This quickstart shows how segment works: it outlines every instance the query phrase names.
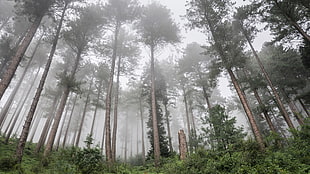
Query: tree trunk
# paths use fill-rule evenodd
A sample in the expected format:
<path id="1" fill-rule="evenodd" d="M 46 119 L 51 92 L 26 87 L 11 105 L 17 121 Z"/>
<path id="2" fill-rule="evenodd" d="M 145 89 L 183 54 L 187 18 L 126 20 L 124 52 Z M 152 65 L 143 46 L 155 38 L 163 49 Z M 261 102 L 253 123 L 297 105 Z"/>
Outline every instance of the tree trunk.
<path id="1" fill-rule="evenodd" d="M 141 134 L 142 140 L 141 138 L 142 144 L 142 159 L 144 165 L 145 163 L 145 151 L 144 136 L 144 124 L 143 113 L 143 109 L 141 95 L 139 98 L 139 107 L 140 111 L 141 125 Z"/>
<path id="2" fill-rule="evenodd" d="M 88 105 L 90 97 L 91 90 L 93 81 L 93 80 L 92 78 L 89 86 L 88 93 L 86 99 L 86 100 L 83 111 L 82 118 L 78 133 L 75 145 L 77 148 L 80 140 L 83 124 L 84 125 L 85 118 Z"/>
<path id="3" fill-rule="evenodd" d="M 10 108 L 16 94 L 17 94 L 18 90 L 22 83 L 26 74 L 27 73 L 30 66 L 37 50 L 39 47 L 41 43 L 42 38 L 44 34 L 44 32 L 40 37 L 33 51 L 31 56 L 30 57 L 26 66 L 24 69 L 22 74 L 14 88 L 9 97 L 4 107 L 2 108 L 5 108 L 1 111 L 0 120 L 0 124 L 1 126 L 2 122 L 5 118 L 9 109 Z"/>
<path id="4" fill-rule="evenodd" d="M 303 125 L 304 123 L 304 121 L 302 115 L 298 110 L 296 105 L 295 104 L 290 98 L 286 92 L 285 89 L 282 89 L 282 93 L 288 104 L 290 109 L 295 117 L 299 124 L 299 125 Z"/>
<path id="5" fill-rule="evenodd" d="M 120 26 L 121 26 L 119 22 L 116 23 L 114 34 L 114 41 L 112 57 L 112 61 L 108 86 L 106 97 L 106 113 L 105 118 L 106 116 L 105 123 L 105 135 L 106 133 L 105 139 L 106 137 L 105 144 L 106 158 L 110 166 L 113 162 L 112 158 L 111 141 L 111 130 L 110 121 L 112 97 L 113 83 L 115 67 L 116 62 L 117 52 L 118 37 Z"/>
<path id="6" fill-rule="evenodd" d="M 300 99 L 298 99 L 298 100 L 306 114 L 307 114 L 308 117 L 310 117 L 309 111 L 302 100 Z"/>
<path id="7" fill-rule="evenodd" d="M 71 124 L 72 118 L 76 104 L 78 96 L 79 95 L 76 95 L 73 100 L 72 108 L 70 114 L 66 129 L 63 141 L 62 147 L 64 148 L 65 146 L 66 141 L 68 137 L 69 129 Z"/>
<path id="8" fill-rule="evenodd" d="M 188 136 L 189 140 L 189 144 L 191 144 L 191 141 L 190 134 L 191 136 L 190 131 L 191 133 L 189 118 L 188 102 L 187 99 L 186 91 L 184 86 L 182 86 L 183 94 L 183 100 L 185 105 L 186 117 L 187 122 L 186 126 L 187 124 Z"/>
<path id="9" fill-rule="evenodd" d="M 179 146 L 180 158 L 181 160 L 185 160 L 187 155 L 187 147 L 186 136 L 183 130 L 181 130 L 178 132 Z"/>
<path id="10" fill-rule="evenodd" d="M 68 114 L 70 107 L 69 103 L 66 107 L 66 110 L 64 116 L 62 120 L 63 120 L 61 126 L 59 133 L 59 135 L 55 144 L 56 144 L 56 147 L 54 148 L 57 152 L 58 151 L 60 143 L 60 142 L 63 132 L 66 122 L 67 116 L 68 118 Z M 69 102 L 71 98 L 72 100 L 72 92 L 69 97 Z"/>
<path id="11" fill-rule="evenodd" d="M 59 107 L 56 113 L 54 120 L 54 122 L 51 129 L 48 140 L 46 146 L 45 150 L 44 151 L 44 157 L 47 157 L 52 149 L 52 148 L 55 138 L 57 131 L 61 118 L 61 116 L 62 114 L 67 101 L 70 91 L 68 87 L 65 88 L 60 101 Z"/>
<path id="12" fill-rule="evenodd" d="M 99 85 L 97 96 L 95 109 L 94 113 L 91 127 L 91 131 L 90 134 L 92 135 L 94 134 L 94 130 L 96 118 L 98 108 L 100 96 L 101 94 L 101 90 L 103 83 L 103 81 L 101 81 Z"/>
<path id="13" fill-rule="evenodd" d="M 227 68 L 227 70 L 229 74 L 233 84 L 240 99 L 243 107 L 245 111 L 251 125 L 253 133 L 259 145 L 261 150 L 264 150 L 265 148 L 265 147 L 262 136 L 255 121 L 254 116 L 250 108 L 247 100 L 245 95 L 241 89 L 234 74 L 233 74 L 232 70 Z"/>
<path id="14" fill-rule="evenodd" d="M 170 152 L 173 152 L 172 141 L 171 134 L 170 125 L 169 112 L 167 107 L 167 103 L 164 104 L 165 111 L 166 125 L 167 123 L 168 138 L 169 148 Z"/>
<path id="15" fill-rule="evenodd" d="M 12 53 L 7 57 L 2 61 L 4 62 L 1 62 L 0 73 L 0 79 L 3 79 L 4 72 L 6 71 L 8 64 L 11 59 L 10 58 L 12 57 L 9 57 L 13 55 L 10 55 L 12 54 L 14 54 Z M 16 50 L 17 50 L 18 47 L 23 40 L 25 36 L 27 33 L 27 31 L 23 31 L 21 36 L 19 36 L 17 42 L 14 43 L 15 45 L 12 50 L 12 52 L 13 52 Z"/>
<path id="16" fill-rule="evenodd" d="M 118 115 L 118 111 L 119 93 L 119 87 L 120 79 L 121 61 L 121 56 L 119 56 L 117 71 L 117 79 L 115 92 L 114 97 L 115 97 L 114 102 L 114 120 L 112 136 L 112 162 L 115 162 L 116 156 L 116 143 L 117 129 Z"/>
<path id="17" fill-rule="evenodd" d="M 40 98 L 49 70 L 51 64 L 56 48 L 60 32 L 60 31 L 62 27 L 62 23 L 64 18 L 65 12 L 67 8 L 68 3 L 66 2 L 62 12 L 61 18 L 59 24 L 57 28 L 56 34 L 54 39 L 51 51 L 48 59 L 42 76 L 38 87 L 34 98 L 27 116 L 25 124 L 24 124 L 22 133 L 18 145 L 16 149 L 16 157 L 19 163 L 21 162 L 23 154 L 23 152 L 28 135 L 31 122 L 32 122 L 33 116 Z"/>
<path id="18" fill-rule="evenodd" d="M 59 97 L 60 96 L 56 95 L 53 101 L 52 108 L 51 112 L 50 112 L 48 117 L 46 121 L 42 131 L 38 142 L 35 149 L 35 153 L 39 153 L 40 150 L 46 140 L 47 135 L 51 125 L 52 121 L 54 117 L 55 111 L 57 108 Z"/>
<path id="19" fill-rule="evenodd" d="M 245 37 L 255 57 L 264 76 L 274 95 L 280 111 L 282 114 L 289 128 L 293 128 L 294 130 L 294 126 L 289 117 L 289 115 L 286 110 L 284 106 L 276 89 L 272 83 L 272 82 L 260 59 L 255 50 L 248 35 L 247 36 L 245 29 L 244 31 L 243 25 L 241 21 L 238 22 L 240 22 L 240 26 Z"/>
<path id="20" fill-rule="evenodd" d="M 18 48 L 15 55 L 11 58 L 8 68 L 4 74 L 3 77 L 0 82 L 0 100 L 1 100 L 3 95 L 15 74 L 16 70 L 24 55 L 27 49 L 37 30 L 40 24 L 43 17 L 44 16 L 38 16 L 40 17 L 36 17 L 36 18 L 30 27 L 26 35 L 21 44 Z"/>
<path id="21" fill-rule="evenodd" d="M 269 127 L 271 131 L 275 133 L 277 132 L 272 122 L 267 110 L 266 111 L 265 106 L 260 97 L 258 93 L 257 89 L 255 89 L 253 90 L 254 94 L 254 95 L 260 106 L 263 107 L 263 113 Z"/>
<path id="22" fill-rule="evenodd" d="M 35 134 L 37 131 L 37 129 L 42 117 L 41 117 L 43 113 L 42 111 L 39 113 L 37 112 L 34 117 L 35 119 L 34 125 L 33 123 L 30 127 L 30 130 L 32 130 L 32 132 L 29 139 L 30 142 L 33 143 L 33 141 Z"/>
<path id="23" fill-rule="evenodd" d="M 155 60 L 154 55 L 154 46 L 151 46 L 151 97 L 152 121 L 153 121 L 152 123 L 154 142 L 154 151 L 155 167 L 157 167 L 159 166 L 160 158 L 160 150 L 159 135 L 157 117 L 156 108 L 156 104 L 155 85 L 155 71 L 154 64 Z"/>
<path id="24" fill-rule="evenodd" d="M 19 107 L 17 109 L 17 113 L 15 110 L 13 118 L 14 116 L 15 118 L 11 127 L 7 135 L 6 134 L 6 139 L 5 141 L 7 144 L 10 137 L 14 127 L 19 117 L 24 105 L 26 102 L 32 90 L 31 90 L 34 85 L 34 83 L 35 83 L 40 70 L 38 67 L 38 70 L 35 76 L 35 77 L 30 85 L 28 90 L 27 91 L 26 95 L 23 100 L 20 100 L 18 105 Z"/>
<path id="25" fill-rule="evenodd" d="M 203 90 L 203 95 L 206 100 L 207 106 L 208 106 L 208 110 L 212 109 L 211 108 L 210 100 L 209 99 L 209 95 L 208 95 L 206 87 L 203 85 L 201 85 L 201 86 Z M 199 78 L 199 80 L 202 80 L 201 72 L 198 72 Z"/>

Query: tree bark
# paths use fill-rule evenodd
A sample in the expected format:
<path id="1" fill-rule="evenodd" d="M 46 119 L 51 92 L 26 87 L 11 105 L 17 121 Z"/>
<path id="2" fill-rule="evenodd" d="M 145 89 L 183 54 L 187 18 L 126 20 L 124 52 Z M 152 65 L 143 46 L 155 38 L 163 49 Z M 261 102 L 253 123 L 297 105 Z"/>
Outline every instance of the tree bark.
<path id="1" fill-rule="evenodd" d="M 3 77 L 0 82 L 0 101 L 10 83 L 12 79 L 13 78 L 17 68 L 23 57 L 26 51 L 36 32 L 40 24 L 43 17 L 44 16 L 38 16 L 34 21 L 30 27 L 26 35 L 21 44 L 18 48 L 15 55 L 11 58 L 8 68 L 4 74 Z"/>
<path id="2" fill-rule="evenodd" d="M 234 74 L 233 74 L 232 70 L 227 68 L 227 70 L 229 74 L 233 84 L 240 99 L 247 116 L 248 116 L 249 121 L 251 125 L 252 129 L 253 132 L 257 142 L 258 142 L 259 145 L 261 150 L 264 150 L 265 148 L 265 147 L 262 136 L 255 121 L 254 116 L 250 108 L 247 100 L 245 95 L 241 89 Z"/>
<path id="3" fill-rule="evenodd" d="M 92 78 L 89 86 L 88 93 L 86 99 L 86 101 L 84 107 L 81 121 L 77 137 L 75 145 L 77 148 L 80 140 L 83 124 L 84 125 L 85 118 L 86 114 L 89 101 L 90 97 L 91 90 L 93 81 L 93 80 Z"/>
<path id="4" fill-rule="evenodd" d="M 10 137 L 14 127 L 15 127 L 16 122 L 18 119 L 23 108 L 23 107 L 27 100 L 32 90 L 31 90 L 33 86 L 36 81 L 36 79 L 39 73 L 40 69 L 38 67 L 38 70 L 36 74 L 34 79 L 33 79 L 31 84 L 30 85 L 28 90 L 27 91 L 26 95 L 23 100 L 20 100 L 18 106 L 19 104 L 19 106 L 15 112 L 14 111 L 14 116 L 12 117 L 16 117 L 15 118 L 7 135 L 6 134 L 6 139 L 5 141 L 7 144 Z"/>
<path id="5" fill-rule="evenodd" d="M 67 9 L 68 4 L 66 1 L 64 6 L 59 24 L 57 28 L 56 34 L 54 39 L 51 51 L 48 59 L 42 76 L 38 87 L 34 98 L 27 116 L 25 124 L 24 124 L 22 133 L 18 145 L 16 149 L 16 156 L 19 163 L 21 162 L 23 154 L 23 152 L 28 135 L 31 122 L 32 122 L 33 116 L 40 98 L 50 67 L 56 48 L 60 32 L 64 18 L 66 9 Z"/>
<path id="6" fill-rule="evenodd" d="M 307 117 L 310 117 L 309 111 L 302 100 L 300 99 L 298 99 L 298 100 L 306 114 L 307 114 Z"/>
<path id="7" fill-rule="evenodd" d="M 139 107 L 140 111 L 141 125 L 141 133 L 142 141 L 141 139 L 142 143 L 142 156 L 143 164 L 145 164 L 145 151 L 144 136 L 144 125 L 143 112 L 142 99 L 140 95 L 139 100 Z"/>
<path id="8" fill-rule="evenodd" d="M 155 167 L 157 167 L 159 166 L 160 158 L 160 150 L 159 135 L 157 117 L 156 108 L 156 104 L 155 85 L 155 70 L 154 66 L 155 62 L 154 53 L 155 49 L 154 46 L 149 47 L 151 48 L 151 97 L 152 121 L 153 121 L 152 123 L 154 142 L 154 149 Z"/>
<path id="9" fill-rule="evenodd" d="M 53 101 L 52 108 L 51 112 L 49 114 L 48 118 L 47 118 L 42 131 L 38 142 L 35 149 L 35 153 L 39 153 L 39 152 L 41 148 L 44 144 L 46 140 L 47 135 L 51 125 L 52 121 L 52 120 L 54 117 L 55 111 L 57 108 L 59 97 L 60 96 L 56 95 Z"/>
<path id="10" fill-rule="evenodd" d="M 191 144 L 191 141 L 190 134 L 191 136 L 190 131 L 191 133 L 189 118 L 188 102 L 187 99 L 186 91 L 184 86 L 182 86 L 183 94 L 183 100 L 185 105 L 185 109 L 186 113 L 185 112 L 186 116 L 187 123 L 186 126 L 187 124 L 188 136 L 189 140 L 189 144 Z"/>
<path id="11" fill-rule="evenodd" d="M 105 123 L 105 135 L 106 133 L 105 140 L 105 144 L 106 158 L 110 166 L 113 162 L 112 158 L 111 141 L 111 128 L 110 124 L 111 106 L 112 95 L 113 85 L 114 74 L 116 61 L 117 54 L 118 36 L 120 27 L 120 23 L 118 22 L 116 23 L 114 34 L 114 41 L 112 57 L 112 62 L 111 67 L 108 87 L 107 91 L 106 102 L 106 113 L 105 118 L 106 116 Z"/>
<path id="12" fill-rule="evenodd" d="M 118 111 L 119 93 L 119 86 L 120 80 L 121 62 L 121 57 L 120 55 L 118 61 L 117 74 L 117 78 L 114 97 L 114 116 L 112 138 L 112 162 L 115 162 L 116 158 L 116 141 L 117 131 L 118 115 Z"/>
<path id="13" fill-rule="evenodd" d="M 100 96 L 101 94 L 101 90 L 103 83 L 103 81 L 100 81 L 100 84 L 99 84 L 97 96 L 95 109 L 94 113 L 91 127 L 91 131 L 90 134 L 92 135 L 94 134 L 94 130 L 96 118 L 98 108 Z"/>
<path id="14" fill-rule="evenodd" d="M 2 108 L 5 108 L 1 111 L 0 120 L 0 125 L 1 125 L 3 120 L 4 120 L 11 105 L 14 100 L 15 95 L 17 94 L 18 90 L 22 83 L 26 74 L 27 73 L 30 66 L 37 50 L 39 47 L 41 43 L 42 38 L 44 34 L 42 34 L 39 39 L 33 51 L 31 56 L 30 57 L 26 66 L 24 69 L 22 74 L 20 78 L 15 86 L 8 99 L 4 107 Z"/>
<path id="15" fill-rule="evenodd" d="M 254 95 L 259 104 L 259 105 L 263 107 L 263 113 L 269 127 L 271 131 L 276 133 L 277 132 L 274 126 L 268 113 L 266 109 L 265 110 L 265 106 L 260 97 L 258 93 L 257 89 L 255 89 L 253 90 L 254 94 Z"/>
<path id="16" fill-rule="evenodd" d="M 165 111 L 166 125 L 167 123 L 168 138 L 169 148 L 170 152 L 173 152 L 172 141 L 171 134 L 170 125 L 169 112 L 167 106 L 169 104 L 165 103 L 164 106 Z"/>
<path id="17" fill-rule="evenodd" d="M 66 141 L 68 137 L 69 129 L 71 124 L 72 118 L 76 104 L 78 96 L 77 94 L 73 100 L 72 108 L 70 114 L 66 129 L 63 141 L 62 147 L 64 148 L 65 146 Z"/>
<path id="18" fill-rule="evenodd" d="M 47 157 L 52 149 L 52 148 L 55 138 L 57 131 L 61 118 L 61 116 L 62 114 L 67 101 L 70 91 L 68 87 L 65 88 L 60 101 L 59 107 L 56 113 L 54 120 L 54 122 L 51 129 L 49 136 L 44 152 L 44 157 Z"/>
<path id="19" fill-rule="evenodd" d="M 179 146 L 180 158 L 181 160 L 185 160 L 187 156 L 187 147 L 186 136 L 183 130 L 181 130 L 178 132 Z"/>
<path id="20" fill-rule="evenodd" d="M 241 29 L 242 29 L 243 34 L 245 37 L 251 49 L 253 54 L 256 59 L 263 74 L 274 95 L 280 111 L 282 114 L 289 128 L 295 129 L 294 128 L 294 126 L 289 117 L 289 115 L 284 106 L 282 101 L 281 100 L 279 95 L 270 78 L 269 75 L 265 69 L 263 64 L 262 63 L 253 46 L 249 37 L 246 33 L 245 28 L 244 30 L 243 25 L 241 21 L 239 21 Z"/>

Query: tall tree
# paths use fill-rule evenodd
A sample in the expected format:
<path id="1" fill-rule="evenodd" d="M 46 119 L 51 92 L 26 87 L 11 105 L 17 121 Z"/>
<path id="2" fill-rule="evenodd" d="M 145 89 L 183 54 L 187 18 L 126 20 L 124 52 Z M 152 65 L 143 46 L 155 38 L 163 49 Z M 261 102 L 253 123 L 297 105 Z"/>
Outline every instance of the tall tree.
<path id="1" fill-rule="evenodd" d="M 137 27 L 141 35 L 141 39 L 144 44 L 150 49 L 151 65 L 150 71 L 151 77 L 151 85 L 152 119 L 152 124 L 154 143 L 154 150 L 155 166 L 159 166 L 160 152 L 159 136 L 158 129 L 158 125 L 156 104 L 155 87 L 155 73 L 154 75 L 155 68 L 154 64 L 155 60 L 155 51 L 159 49 L 160 47 L 165 45 L 171 43 L 171 44 L 179 42 L 179 34 L 178 36 L 179 29 L 177 25 L 176 25 L 171 17 L 170 11 L 165 7 L 155 2 L 154 2 L 145 7 L 145 8 L 140 21 L 139 22 Z"/>
<path id="2" fill-rule="evenodd" d="M 202 128 L 203 132 L 206 134 L 209 139 L 211 147 L 212 146 L 216 146 L 212 148 L 214 148 L 220 150 L 226 150 L 230 144 L 232 144 L 237 143 L 237 142 L 242 140 L 245 136 L 245 135 L 242 128 L 236 128 L 234 124 L 236 123 L 236 121 L 235 117 L 231 118 L 225 113 L 225 108 L 219 105 L 216 105 L 210 109 L 210 113 L 208 118 L 204 118 L 204 124 L 210 124 L 213 126 L 210 128 Z M 214 130 L 209 130 L 212 129 Z"/>
<path id="3" fill-rule="evenodd" d="M 27 1 L 23 0 L 17 0 L 16 8 L 18 13 L 21 15 L 26 15 L 31 22 L 32 20 L 32 24 L 29 28 L 24 38 L 21 43 L 18 47 L 15 54 L 11 59 L 8 67 L 1 80 L 0 85 L 0 100 L 11 81 L 14 76 L 15 72 L 25 53 L 40 24 L 42 19 L 46 14 L 49 10 L 51 6 L 54 2 L 54 0 L 43 0 L 38 2 L 34 0 Z"/>
<path id="4" fill-rule="evenodd" d="M 278 92 L 274 86 L 273 83 L 270 78 L 268 73 L 267 72 L 258 55 L 252 44 L 253 37 L 250 35 L 254 33 L 249 30 L 250 29 L 252 29 L 252 31 L 254 30 L 250 23 L 245 21 L 245 17 L 246 17 L 242 8 L 239 8 L 238 11 L 238 15 L 237 13 L 235 17 L 237 20 L 237 24 L 238 22 L 241 31 L 249 45 L 254 56 L 259 65 L 260 69 L 263 74 L 263 75 L 271 89 L 281 112 L 289 128 L 294 128 L 294 126 L 289 117 L 289 115 L 285 108 L 285 107 L 280 97 Z M 245 29 L 247 28 L 248 30 Z"/>
<path id="5" fill-rule="evenodd" d="M 244 42 L 241 41 L 239 36 L 232 32 L 232 26 L 228 19 L 229 9 L 232 5 L 230 1 L 226 0 L 222 1 L 214 0 L 192 0 L 188 2 L 189 7 L 187 10 L 187 17 L 190 22 L 190 27 L 204 28 L 208 29 L 212 37 L 212 45 L 217 54 L 229 75 L 238 95 L 241 102 L 252 127 L 253 133 L 262 151 L 265 147 L 262 136 L 255 121 L 254 116 L 244 93 L 241 88 L 233 71 L 233 68 L 241 67 L 244 63 L 244 56 L 242 51 Z"/>
<path id="6" fill-rule="evenodd" d="M 109 80 L 106 97 L 106 101 L 105 128 L 106 129 L 105 134 L 106 134 L 105 138 L 106 138 L 105 142 L 106 158 L 109 163 L 115 162 L 115 157 L 113 157 L 112 149 L 111 144 L 111 133 L 110 122 L 112 94 L 114 74 L 117 55 L 118 39 L 119 33 L 122 25 L 128 22 L 135 20 L 138 16 L 138 4 L 136 0 L 109 0 L 108 4 L 106 4 L 105 9 L 106 15 L 108 22 L 111 26 L 109 26 L 113 29 L 113 33 L 112 60 L 110 71 L 110 75 Z"/>
<path id="7" fill-rule="evenodd" d="M 99 33 L 99 27 L 103 22 L 102 16 L 102 12 L 100 6 L 93 5 L 81 9 L 79 18 L 69 24 L 71 30 L 68 31 L 64 34 L 66 41 L 75 53 L 76 55 L 70 74 L 68 76 L 65 71 L 60 83 L 64 87 L 63 92 L 60 103 L 55 116 L 54 121 L 47 143 L 44 153 L 45 158 L 49 154 L 52 148 L 57 131 L 61 118 L 62 114 L 68 98 L 70 91 L 75 91 L 79 85 L 80 82 L 77 82 L 75 76 L 76 73 L 81 61 L 83 52 L 87 50 L 89 46 L 88 45 L 91 40 Z"/>
<path id="8" fill-rule="evenodd" d="M 43 73 L 38 87 L 34 98 L 27 116 L 26 119 L 19 141 L 18 145 L 16 149 L 16 157 L 19 163 L 22 161 L 23 152 L 25 145 L 29 132 L 31 123 L 38 104 L 47 76 L 52 62 L 58 41 L 59 37 L 66 11 L 70 1 L 69 0 L 65 0 L 58 26 L 57 27 L 56 32 L 50 53 Z"/>
<path id="9" fill-rule="evenodd" d="M 139 48 L 136 46 L 137 42 L 134 36 L 127 33 L 124 29 L 120 31 L 119 39 L 118 52 L 118 61 L 116 79 L 117 77 L 114 98 L 115 96 L 114 103 L 114 114 L 112 138 L 112 157 L 113 161 L 115 161 L 116 153 L 116 137 L 117 133 L 118 113 L 119 91 L 120 85 L 120 77 L 123 73 L 128 74 L 132 72 L 134 68 L 137 64 L 137 60 L 139 52 Z"/>

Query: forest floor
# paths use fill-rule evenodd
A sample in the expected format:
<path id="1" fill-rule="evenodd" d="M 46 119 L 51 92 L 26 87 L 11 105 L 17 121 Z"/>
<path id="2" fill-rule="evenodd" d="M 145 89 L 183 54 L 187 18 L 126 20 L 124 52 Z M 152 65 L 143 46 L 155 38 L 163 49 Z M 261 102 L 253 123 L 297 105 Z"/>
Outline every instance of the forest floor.
<path id="1" fill-rule="evenodd" d="M 255 141 L 251 140 L 246 140 L 232 145 L 225 150 L 213 150 L 199 149 L 189 155 L 186 160 L 181 161 L 176 153 L 170 157 L 162 159 L 160 167 L 155 168 L 152 161 L 148 161 L 142 166 L 142 159 L 141 155 L 128 159 L 126 164 L 120 161 L 110 167 L 104 162 L 104 158 L 100 153 L 99 148 L 81 148 L 71 147 L 55 151 L 47 158 L 43 158 L 42 153 L 37 154 L 33 152 L 37 144 L 27 143 L 24 152 L 23 160 L 21 164 L 17 164 L 13 158 L 15 151 L 17 142 L 17 138 L 12 138 L 8 143 L 4 143 L 4 138 L 0 135 L 0 174 L 110 174 L 114 173 L 119 174 L 210 174 L 224 174 L 228 173 L 247 174 L 310 174 L 310 124 L 307 124 L 299 130 L 293 131 L 290 139 L 282 139 L 278 137 L 269 137 L 265 138 L 268 146 L 264 151 L 259 150 L 259 147 Z"/>

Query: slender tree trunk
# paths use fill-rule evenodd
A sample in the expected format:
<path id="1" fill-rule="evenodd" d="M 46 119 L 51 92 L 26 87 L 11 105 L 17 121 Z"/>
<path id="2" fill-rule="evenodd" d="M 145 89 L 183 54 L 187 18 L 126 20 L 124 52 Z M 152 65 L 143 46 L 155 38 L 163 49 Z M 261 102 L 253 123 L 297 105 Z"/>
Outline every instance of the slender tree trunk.
<path id="1" fill-rule="evenodd" d="M 3 79 L 4 72 L 6 71 L 8 64 L 11 59 L 10 59 L 13 53 L 12 53 L 7 57 L 5 58 L 3 62 L 1 62 L 0 73 L 0 79 Z M 25 36 L 27 33 L 27 31 L 22 32 L 22 35 L 18 37 L 18 39 L 15 43 L 15 45 L 13 49 L 12 50 L 13 52 L 17 50 L 18 47 L 23 40 Z"/>
<path id="2" fill-rule="evenodd" d="M 269 127 L 271 131 L 276 133 L 277 132 L 272 122 L 267 110 L 266 111 L 265 106 L 260 97 L 258 93 L 257 89 L 255 89 L 253 90 L 254 94 L 254 95 L 260 106 L 263 107 L 263 113 Z"/>
<path id="3" fill-rule="evenodd" d="M 86 100 L 83 111 L 82 118 L 78 133 L 77 138 L 75 145 L 75 146 L 79 147 L 78 146 L 80 140 L 83 124 L 84 126 L 85 118 L 86 114 L 88 105 L 90 99 L 90 95 L 93 81 L 93 80 L 92 78 L 89 86 L 88 93 L 86 99 Z"/>
<path id="4" fill-rule="evenodd" d="M 298 100 L 301 105 L 303 109 L 306 113 L 308 117 L 310 116 L 309 111 L 306 107 L 304 103 L 301 99 L 298 99 Z"/>
<path id="5" fill-rule="evenodd" d="M 41 148 L 44 144 L 46 140 L 46 138 L 48 134 L 48 132 L 50 128 L 51 124 L 55 114 L 55 111 L 57 108 L 59 97 L 60 96 L 56 95 L 53 101 L 52 108 L 51 112 L 49 114 L 42 131 L 38 142 L 35 149 L 35 153 L 39 153 L 39 152 Z"/>
<path id="6" fill-rule="evenodd" d="M 183 100 L 185 105 L 186 117 L 187 122 L 186 126 L 187 124 L 188 135 L 189 141 L 189 145 L 191 145 L 191 140 L 190 135 L 191 137 L 191 131 L 189 117 L 188 103 L 187 98 L 186 91 L 184 86 L 182 86 L 183 94 Z M 192 149 L 190 146 L 190 149 L 189 147 L 191 153 Z"/>
<path id="7" fill-rule="evenodd" d="M 57 152 L 58 151 L 60 143 L 60 142 L 62 136 L 66 121 L 70 107 L 69 103 L 66 107 L 66 109 L 63 119 L 59 133 L 59 135 L 55 144 L 56 144 L 56 147 L 54 148 Z M 69 97 L 69 102 L 71 98 L 72 100 L 72 92 Z"/>
<path id="8" fill-rule="evenodd" d="M 62 12 L 61 18 L 59 24 L 57 28 L 56 34 L 54 39 L 51 51 L 48 59 L 42 76 L 38 87 L 30 109 L 28 113 L 26 121 L 23 127 L 23 130 L 18 145 L 16 149 L 16 157 L 19 163 L 21 162 L 23 154 L 23 152 L 28 135 L 31 122 L 32 122 L 33 116 L 40 98 L 49 70 L 51 64 L 56 48 L 60 32 L 67 7 L 68 3 L 66 2 Z"/>
<path id="9" fill-rule="evenodd" d="M 13 117 L 15 117 L 15 118 L 11 127 L 7 135 L 6 134 L 6 138 L 5 142 L 7 143 L 10 137 L 12 132 L 19 117 L 24 105 L 26 102 L 32 90 L 31 90 L 33 86 L 36 81 L 37 76 L 38 76 L 40 70 L 38 67 L 38 70 L 35 76 L 35 77 L 30 85 L 28 90 L 27 91 L 26 95 L 22 101 L 21 99 L 18 105 L 20 105 L 18 106 L 16 114 L 15 112 Z"/>
<path id="10" fill-rule="evenodd" d="M 111 67 L 108 87 L 107 91 L 106 102 L 105 128 L 106 128 L 105 132 L 106 134 L 105 139 L 106 137 L 105 144 L 106 158 L 110 166 L 113 163 L 111 145 L 111 130 L 110 121 L 112 97 L 113 83 L 115 67 L 117 55 L 118 36 L 120 27 L 121 26 L 119 22 L 116 23 L 114 34 L 114 41 L 112 57 L 112 63 Z"/>
<path id="11" fill-rule="evenodd" d="M 260 59 L 255 50 L 248 35 L 247 36 L 245 29 L 244 31 L 243 25 L 241 21 L 239 21 L 240 23 L 241 28 L 244 35 L 247 40 L 248 43 L 254 55 L 264 76 L 274 95 L 277 103 L 279 107 L 279 109 L 283 116 L 286 122 L 289 127 L 290 128 L 294 128 L 294 126 L 289 117 L 289 115 L 284 106 L 276 89 L 272 83 L 272 82 Z"/>
<path id="12" fill-rule="evenodd" d="M 33 141 L 35 134 L 37 131 L 38 126 L 41 120 L 43 112 L 42 111 L 39 113 L 37 112 L 34 117 L 35 118 L 36 118 L 34 123 L 31 127 L 30 130 L 32 130 L 32 132 L 30 136 L 29 141 L 33 143 Z"/>
<path id="13" fill-rule="evenodd" d="M 56 113 L 54 120 L 54 122 L 51 129 L 48 140 L 46 146 L 45 150 L 44 151 L 44 156 L 47 157 L 52 149 L 52 148 L 55 138 L 57 131 L 61 118 L 61 116 L 62 114 L 67 101 L 70 91 L 68 87 L 66 87 L 63 92 L 62 97 L 60 101 L 59 107 Z"/>
<path id="14" fill-rule="evenodd" d="M 36 17 L 36 18 L 30 27 L 26 35 L 21 44 L 18 48 L 15 55 L 12 57 L 9 65 L 8 68 L 4 74 L 3 77 L 0 82 L 0 100 L 1 100 L 3 95 L 15 74 L 16 70 L 24 55 L 27 49 L 37 30 L 40 24 L 43 17 L 44 16 L 38 16 L 40 17 Z"/>
<path id="15" fill-rule="evenodd" d="M 139 98 L 139 107 L 140 111 L 141 125 L 141 133 L 142 141 L 141 139 L 142 143 L 142 156 L 143 164 L 145 164 L 145 151 L 144 136 L 144 124 L 143 113 L 143 109 L 141 95 Z"/>
<path id="16" fill-rule="evenodd" d="M 128 137 L 128 115 L 127 113 L 126 118 L 125 133 L 125 141 L 124 156 L 124 160 L 126 164 L 127 162 L 127 151 Z"/>
<path id="17" fill-rule="evenodd" d="M 201 85 L 201 86 L 203 90 L 203 95 L 206 100 L 207 104 L 208 110 L 210 110 L 212 106 L 211 106 L 208 93 L 207 94 L 207 90 L 205 86 L 206 85 Z M 198 73 L 200 81 L 201 80 L 203 80 L 201 74 L 200 70 Z"/>
<path id="18" fill-rule="evenodd" d="M 298 110 L 296 105 L 295 104 L 290 98 L 286 92 L 285 89 L 280 90 L 282 91 L 282 93 L 288 104 L 290 109 L 291 109 L 292 112 L 299 124 L 299 125 L 303 125 L 304 123 L 304 122 L 303 118 L 301 114 Z"/>
<path id="19" fill-rule="evenodd" d="M 90 134 L 92 135 L 94 134 L 94 130 L 96 118 L 97 113 L 98 109 L 99 101 L 101 93 L 101 89 L 103 84 L 103 81 L 101 81 L 99 85 L 97 96 L 96 101 L 95 109 L 94 113 L 91 127 L 91 131 Z"/>
<path id="20" fill-rule="evenodd" d="M 155 70 L 154 66 L 155 62 L 154 53 L 155 49 L 153 45 L 149 48 L 151 48 L 151 97 L 152 121 L 153 121 L 152 123 L 154 142 L 154 151 L 155 167 L 157 167 L 159 166 L 160 158 L 160 151 L 159 136 L 158 125 L 156 109 L 156 104 L 155 85 Z"/>
<path id="21" fill-rule="evenodd" d="M 76 104 L 78 96 L 79 95 L 76 95 L 73 100 L 72 108 L 70 114 L 66 129 L 63 141 L 62 147 L 64 148 L 66 143 L 66 141 L 68 137 L 69 129 L 71 124 L 72 118 Z"/>
<path id="22" fill-rule="evenodd" d="M 121 56 L 119 56 L 117 71 L 117 79 L 115 92 L 114 97 L 115 97 L 114 102 L 114 120 L 112 136 L 112 161 L 115 162 L 116 156 L 116 143 L 117 129 L 118 115 L 118 111 L 119 93 L 119 86 L 120 80 L 121 62 Z"/>
<path id="23" fill-rule="evenodd" d="M 170 152 L 173 152 L 172 141 L 171 134 L 170 125 L 169 112 L 167 107 L 167 103 L 164 104 L 165 111 L 166 125 L 167 123 L 168 138 L 169 148 Z"/>
<path id="24" fill-rule="evenodd" d="M 41 43 L 42 38 L 44 34 L 44 32 L 40 37 L 33 51 L 31 56 L 30 57 L 26 66 L 24 69 L 22 74 L 20 78 L 15 86 L 8 99 L 5 105 L 3 110 L 1 111 L 0 120 L 0 125 L 5 118 L 10 107 L 13 101 L 16 94 L 17 94 L 18 90 L 20 87 L 24 79 L 24 78 L 28 71 L 37 50 L 39 47 Z"/>

